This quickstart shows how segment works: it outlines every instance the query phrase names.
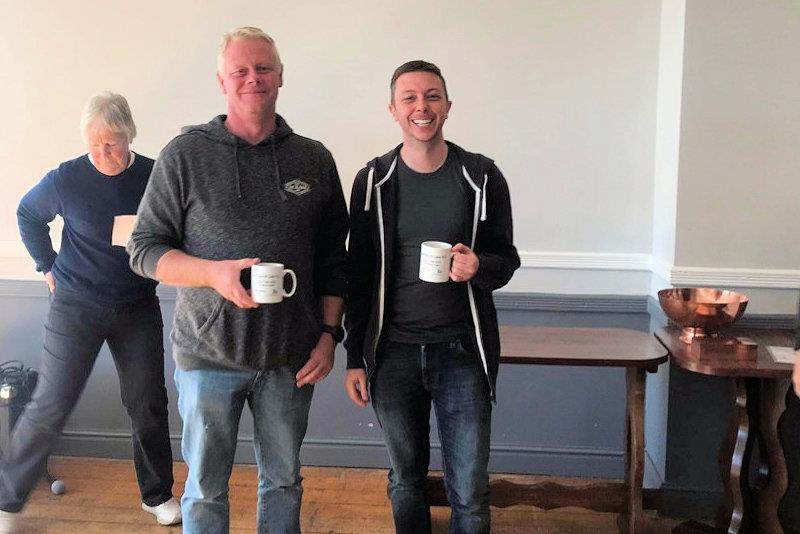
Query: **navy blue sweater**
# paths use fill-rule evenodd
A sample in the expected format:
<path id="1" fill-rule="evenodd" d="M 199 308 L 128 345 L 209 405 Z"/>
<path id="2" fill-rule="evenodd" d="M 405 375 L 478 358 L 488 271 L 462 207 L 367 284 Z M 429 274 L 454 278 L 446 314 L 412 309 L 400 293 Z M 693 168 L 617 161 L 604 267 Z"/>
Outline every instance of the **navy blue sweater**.
<path id="1" fill-rule="evenodd" d="M 129 267 L 129 256 L 123 246 L 113 246 L 111 242 L 114 217 L 120 215 L 135 215 L 147 184 L 154 160 L 136 154 L 133 164 L 119 175 L 107 176 L 99 172 L 85 155 L 64 163 L 47 173 L 43 179 L 22 198 L 16 213 L 22 241 L 36 264 L 36 270 L 45 273 L 51 271 L 56 281 L 56 290 L 67 289 L 99 302 L 124 302 L 154 297 L 156 282 L 136 275 Z M 54 252 L 47 225 L 59 214 L 64 220 L 60 252 Z"/>

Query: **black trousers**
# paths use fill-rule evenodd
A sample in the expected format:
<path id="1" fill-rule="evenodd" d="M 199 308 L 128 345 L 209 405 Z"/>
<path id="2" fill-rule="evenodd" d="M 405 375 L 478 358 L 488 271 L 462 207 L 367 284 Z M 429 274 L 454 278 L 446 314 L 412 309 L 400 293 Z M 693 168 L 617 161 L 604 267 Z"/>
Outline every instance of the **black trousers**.
<path id="1" fill-rule="evenodd" d="M 39 379 L 31 400 L 16 423 L 8 448 L 0 462 L 0 509 L 13 512 L 21 509 L 34 486 L 43 473 L 46 460 L 62 431 L 85 386 L 103 343 L 107 341 L 119 375 L 122 401 L 131 420 L 134 463 L 143 502 L 153 507 L 172 498 L 172 457 L 168 426 L 167 399 L 164 377 L 163 323 L 157 298 L 115 305 L 99 304 L 73 292 L 58 288 L 52 297 L 45 327 L 44 348 L 39 368 Z"/>
<path id="2" fill-rule="evenodd" d="M 786 492 L 779 504 L 778 511 L 779 520 L 786 534 L 800 534 L 800 400 L 790 384 L 786 398 L 786 409 L 779 419 L 778 426 L 779 439 L 783 449 L 788 475 L 788 486 Z"/>

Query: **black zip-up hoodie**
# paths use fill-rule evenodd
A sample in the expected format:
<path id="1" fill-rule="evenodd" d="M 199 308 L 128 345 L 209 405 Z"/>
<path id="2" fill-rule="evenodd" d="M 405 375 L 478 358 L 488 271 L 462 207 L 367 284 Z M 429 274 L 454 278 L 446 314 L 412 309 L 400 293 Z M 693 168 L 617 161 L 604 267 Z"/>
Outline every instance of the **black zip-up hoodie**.
<path id="1" fill-rule="evenodd" d="M 353 186 L 350 205 L 351 229 L 348 253 L 348 274 L 349 288 L 345 319 L 347 338 L 344 344 L 348 354 L 347 368 L 366 368 L 369 377 L 375 369 L 377 345 L 381 334 L 385 329 L 385 311 L 391 298 L 389 281 L 393 275 L 397 208 L 397 160 L 402 144 L 388 153 L 371 161 L 357 174 Z M 520 262 L 513 240 L 512 217 L 508 187 L 505 179 L 492 160 L 484 156 L 468 152 L 448 141 L 448 149 L 455 151 L 463 177 L 461 183 L 467 216 L 464 221 L 466 243 L 479 257 L 479 268 L 473 279 L 464 284 L 470 307 L 470 337 L 482 360 L 494 399 L 500 355 L 499 329 L 491 292 L 507 284 Z"/>
<path id="2" fill-rule="evenodd" d="M 341 185 L 333 158 L 321 143 L 295 134 L 280 115 L 273 135 L 253 146 L 229 132 L 224 126 L 224 114 L 203 125 L 186 127 L 159 155 L 138 211 L 138 219 L 128 246 L 132 270 L 153 279 L 158 258 L 174 248 L 200 258 L 218 260 L 258 257 L 264 262 L 280 262 L 297 274 L 297 293 L 278 304 L 266 304 L 254 309 L 240 309 L 210 288 L 178 288 L 172 336 L 174 358 L 181 369 L 217 367 L 263 370 L 287 364 L 298 369 L 305 362 L 320 336 L 321 315 L 320 296 L 344 296 L 346 291 L 346 253 L 344 244 L 348 230 L 348 218 Z"/>

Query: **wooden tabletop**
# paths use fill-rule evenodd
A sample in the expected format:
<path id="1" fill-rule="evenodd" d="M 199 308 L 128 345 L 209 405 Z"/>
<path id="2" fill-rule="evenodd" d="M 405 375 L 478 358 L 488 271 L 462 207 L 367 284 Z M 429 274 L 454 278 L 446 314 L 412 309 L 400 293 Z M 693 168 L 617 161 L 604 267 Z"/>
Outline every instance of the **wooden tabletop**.
<path id="1" fill-rule="evenodd" d="M 507 326 L 500 326 L 501 363 L 588 366 L 639 367 L 653 369 L 667 360 L 667 351 L 651 334 L 635 330 L 612 328 L 579 328 L 557 327 Z"/>
<path id="2" fill-rule="evenodd" d="M 696 339 L 692 344 L 687 344 L 680 340 L 681 329 L 671 326 L 657 330 L 656 336 L 668 349 L 673 362 L 683 369 L 702 374 L 717 376 L 765 378 L 787 378 L 791 376 L 792 364 L 776 363 L 768 353 L 766 346 L 794 346 L 794 334 L 792 330 L 774 329 L 758 329 L 734 328 L 723 331 L 723 335 L 734 337 L 747 337 L 757 343 L 758 347 L 750 350 L 707 338 Z"/>

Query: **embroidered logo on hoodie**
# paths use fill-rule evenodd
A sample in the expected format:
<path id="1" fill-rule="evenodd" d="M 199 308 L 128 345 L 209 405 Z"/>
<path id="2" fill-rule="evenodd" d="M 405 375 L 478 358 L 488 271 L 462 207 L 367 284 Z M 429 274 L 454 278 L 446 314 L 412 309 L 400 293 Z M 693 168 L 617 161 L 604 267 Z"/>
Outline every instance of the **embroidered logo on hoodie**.
<path id="1" fill-rule="evenodd" d="M 299 196 L 304 194 L 310 191 L 310 185 L 302 180 L 296 179 L 284 184 L 284 190 L 295 195 Z"/>

